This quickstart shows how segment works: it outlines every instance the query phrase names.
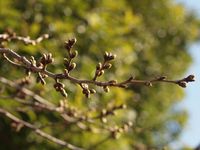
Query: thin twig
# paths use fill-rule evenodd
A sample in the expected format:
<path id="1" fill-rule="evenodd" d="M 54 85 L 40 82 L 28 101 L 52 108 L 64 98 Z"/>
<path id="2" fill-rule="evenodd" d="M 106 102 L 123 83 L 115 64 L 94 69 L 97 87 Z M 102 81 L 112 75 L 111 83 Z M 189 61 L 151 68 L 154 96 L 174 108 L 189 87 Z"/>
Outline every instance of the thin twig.
<path id="1" fill-rule="evenodd" d="M 43 98 L 35 93 L 24 87 L 20 87 L 20 86 L 16 84 L 12 81 L 0 76 L 0 82 L 4 84 L 14 88 L 19 89 L 25 94 L 31 97 L 37 101 L 37 102 L 30 103 L 26 101 L 18 99 L 18 98 L 13 96 L 11 97 L 7 97 L 5 98 L 10 98 L 14 99 L 22 104 L 27 105 L 44 109 L 53 112 L 51 111 L 59 113 L 61 117 L 71 125 L 72 124 L 77 124 L 79 122 L 87 122 L 93 124 L 94 124 L 94 119 L 99 119 L 99 117 L 87 118 L 82 116 L 69 116 L 65 110 L 60 111 L 57 106 L 47 100 Z"/>
<path id="2" fill-rule="evenodd" d="M 103 87 L 107 86 L 111 86 L 116 87 L 125 88 L 129 85 L 143 85 L 152 86 L 153 83 L 163 82 L 168 83 L 177 84 L 182 87 L 186 87 L 186 83 L 194 81 L 194 77 L 193 75 L 187 76 L 191 79 L 185 78 L 184 78 L 180 80 L 166 80 L 166 78 L 162 77 L 150 80 L 137 80 L 132 77 L 131 77 L 127 80 L 117 83 L 117 82 L 113 80 L 104 82 L 91 80 L 79 79 L 71 76 L 67 73 L 66 72 L 57 74 L 51 72 L 41 67 L 38 67 L 31 64 L 31 63 L 26 57 L 22 56 L 21 56 L 12 50 L 11 50 L 7 48 L 0 48 L 0 53 L 5 54 L 3 53 L 7 54 L 16 59 L 23 64 L 25 68 L 32 70 L 34 72 L 41 73 L 46 75 L 56 80 L 59 79 L 66 79 L 76 84 L 94 84 L 94 85 Z"/>
<path id="3" fill-rule="evenodd" d="M 0 109 L 0 113 L 11 119 L 11 120 L 24 126 L 25 127 L 26 127 L 32 130 L 37 134 L 44 138 L 53 142 L 57 144 L 68 148 L 72 150 L 83 150 L 83 148 L 78 147 L 71 144 L 65 141 L 59 139 L 47 133 L 46 133 L 30 123 L 20 119 L 15 116 L 6 110 L 1 108 Z"/>
<path id="4" fill-rule="evenodd" d="M 4 52 L 3 56 L 6 60 L 12 64 L 17 66 L 21 66 L 21 64 L 19 64 L 11 60 L 7 57 L 5 53 Z"/>
<path id="5" fill-rule="evenodd" d="M 5 83 L 3 84 L 9 85 L 9 86 L 17 89 L 22 91 L 23 93 L 32 97 L 39 102 L 46 105 L 50 107 L 50 108 L 55 107 L 55 105 L 46 100 L 40 96 L 36 94 L 30 90 L 26 88 L 22 87 L 7 79 L 0 76 L 0 82 Z"/>
<path id="6" fill-rule="evenodd" d="M 20 66 L 25 68 L 28 73 L 35 73 L 38 75 L 39 83 L 46 84 L 44 79 L 48 77 L 53 78 L 55 81 L 54 88 L 58 91 L 66 98 L 67 94 L 64 89 L 65 85 L 58 80 L 65 79 L 70 81 L 75 84 L 79 85 L 83 89 L 83 93 L 87 97 L 96 92 L 95 89 L 89 89 L 89 84 L 98 86 L 103 88 L 105 92 L 109 91 L 109 87 L 114 87 L 125 88 L 131 85 L 141 85 L 152 86 L 152 84 L 160 82 L 165 83 L 169 83 L 178 85 L 185 88 L 186 87 L 186 83 L 194 81 L 194 75 L 190 75 L 185 78 L 178 80 L 169 80 L 163 76 L 150 80 L 137 80 L 132 76 L 126 80 L 121 82 L 117 82 L 116 80 L 104 81 L 98 81 L 97 78 L 104 74 L 104 70 L 108 69 L 113 65 L 109 62 L 117 57 L 111 53 L 105 52 L 104 57 L 104 61 L 96 66 L 96 71 L 93 79 L 81 79 L 71 76 L 70 73 L 71 70 L 75 69 L 76 64 L 71 61 L 78 55 L 78 51 L 72 51 L 72 46 L 76 43 L 76 39 L 72 39 L 65 42 L 65 47 L 68 53 L 68 58 L 64 58 L 64 62 L 65 68 L 62 73 L 54 73 L 47 70 L 47 65 L 51 64 L 54 60 L 51 54 L 43 54 L 40 60 L 36 61 L 32 55 L 30 59 L 20 55 L 11 49 L 7 48 L 0 47 L 0 52 L 7 61 L 14 65 Z M 79 111 L 72 111 L 68 108 L 65 107 L 65 103 L 61 101 L 59 107 L 41 97 L 30 90 L 5 78 L 0 77 L 0 82 L 10 86 L 29 96 L 33 98 L 37 102 L 29 103 L 24 102 L 26 101 L 16 100 L 25 105 L 29 105 L 32 107 L 40 108 L 59 113 L 60 116 L 70 125 L 75 124 L 82 129 L 89 130 L 89 126 L 84 126 L 83 122 L 89 123 L 98 126 L 94 119 L 99 119 L 104 120 L 109 115 L 113 115 L 115 110 L 122 107 L 114 107 L 110 109 L 106 110 L 102 110 L 102 112 L 96 116 L 90 117 L 82 115 L 75 115 Z M 0 107 L 0 113 L 20 124 L 31 129 L 36 133 L 41 136 L 47 139 L 60 145 L 65 146 L 73 150 L 81 150 L 81 148 L 77 147 L 66 142 L 56 138 L 44 132 L 37 127 L 25 121 L 21 120 L 4 109 Z M 4 34 L 0 34 L 0 42 L 8 42 L 14 40 L 22 41 L 23 43 L 28 44 L 35 45 L 40 42 L 44 39 L 49 37 L 47 35 L 43 35 L 35 40 L 31 40 L 30 37 L 24 37 L 18 36 L 14 33 L 10 32 Z M 110 128 L 105 125 L 98 125 L 100 129 L 105 129 L 111 132 L 113 137 L 116 138 L 117 134 L 128 129 L 133 124 L 127 123 L 122 126 L 123 127 Z M 14 62 L 15 58 L 18 63 Z M 101 142 L 107 141 L 106 139 Z M 96 145 L 93 146 L 96 147 Z"/>
<path id="7" fill-rule="evenodd" d="M 16 35 L 16 33 L 3 33 L 5 34 L 0 34 L 0 41 L 10 41 L 14 40 L 21 41 L 26 44 L 28 44 L 35 45 L 39 43 L 45 39 L 48 39 L 49 37 L 49 35 L 48 34 L 44 34 L 36 39 L 37 40 L 30 39 L 30 38 L 29 36 L 25 37 Z"/>

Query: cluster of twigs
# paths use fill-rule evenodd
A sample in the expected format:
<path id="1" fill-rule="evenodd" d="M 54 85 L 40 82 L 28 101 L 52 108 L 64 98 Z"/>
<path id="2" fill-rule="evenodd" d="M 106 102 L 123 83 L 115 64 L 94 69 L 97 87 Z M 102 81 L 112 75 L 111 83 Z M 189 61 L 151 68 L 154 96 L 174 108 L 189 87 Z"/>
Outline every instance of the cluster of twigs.
<path id="1" fill-rule="evenodd" d="M 35 40 L 30 39 L 30 38 L 29 36 L 25 37 L 16 35 L 16 33 L 10 30 L 7 30 L 5 33 L 1 34 L 0 35 L 0 41 L 1 41 L 0 43 L 2 43 L 2 41 L 7 41 L 7 42 L 15 40 L 18 41 L 22 41 L 23 43 L 29 45 L 27 44 L 35 45 L 39 43 L 45 39 L 48 39 L 49 37 L 49 35 L 47 34 L 45 34 L 39 37 Z"/>
<path id="2" fill-rule="evenodd" d="M 55 90 L 61 93 L 65 98 L 64 100 L 60 100 L 60 105 L 58 106 L 41 97 L 41 96 L 26 88 L 26 85 L 30 84 L 29 79 L 30 78 L 26 78 L 17 82 L 9 80 L 3 77 L 0 77 L 0 83 L 12 88 L 16 89 L 15 95 L 11 97 L 14 100 L 24 105 L 30 106 L 30 107 L 52 112 L 58 113 L 61 118 L 62 119 L 67 122 L 68 125 L 74 124 L 75 125 L 83 130 L 87 130 L 92 132 L 92 130 L 88 124 L 95 126 L 96 128 L 108 131 L 110 136 L 108 137 L 116 138 L 122 133 L 127 131 L 132 126 L 132 122 L 126 122 L 121 126 L 117 126 L 111 127 L 106 125 L 107 120 L 106 118 L 110 115 L 114 115 L 117 110 L 123 109 L 127 108 L 125 104 L 123 104 L 109 108 L 104 109 L 99 113 L 95 116 L 88 114 L 93 114 L 93 111 L 85 113 L 78 110 L 69 106 L 67 100 L 66 101 L 67 94 L 65 90 L 65 85 L 61 82 L 61 78 L 62 79 L 68 80 L 82 88 L 82 92 L 88 99 L 91 94 L 95 94 L 96 90 L 93 88 L 91 88 L 91 85 L 97 86 L 103 88 L 104 92 L 109 92 L 109 87 L 127 88 L 130 85 L 140 85 L 151 86 L 154 84 L 159 82 L 175 84 L 185 88 L 187 83 L 194 81 L 194 75 L 190 75 L 185 78 L 178 80 L 168 80 L 165 76 L 161 76 L 150 80 L 138 80 L 131 76 L 126 80 L 119 83 L 117 80 L 103 81 L 99 81 L 98 77 L 102 76 L 106 70 L 112 67 L 111 61 L 112 61 L 117 57 L 114 54 L 107 52 L 104 53 L 103 61 L 97 64 L 95 73 L 93 79 L 80 79 L 75 77 L 70 74 L 76 67 L 76 63 L 72 61 L 78 56 L 78 51 L 74 51 L 73 47 L 76 42 L 75 38 L 66 41 L 64 46 L 66 50 L 67 56 L 63 62 L 65 67 L 61 73 L 55 73 L 51 72 L 47 69 L 49 65 L 53 63 L 54 59 L 51 53 L 47 54 L 43 54 L 39 60 L 36 60 L 34 56 L 31 56 L 30 59 L 20 55 L 14 51 L 4 46 L 4 42 L 9 42 L 15 40 L 21 41 L 26 44 L 36 45 L 44 39 L 49 38 L 46 34 L 40 37 L 35 40 L 33 40 L 28 37 L 22 37 L 17 35 L 13 32 L 7 32 L 0 35 L 0 53 L 4 59 L 13 64 L 25 68 L 25 69 L 29 77 L 32 73 L 37 74 L 37 82 L 38 82 L 44 85 L 46 84 L 46 78 L 51 78 L 55 80 L 54 86 Z M 5 109 L 0 107 L 0 114 L 1 114 L 9 118 L 18 125 L 15 127 L 19 130 L 24 127 L 30 128 L 32 130 L 37 134 L 45 138 L 62 146 L 68 147 L 69 149 L 78 150 L 83 149 L 66 142 L 46 133 L 39 127 L 18 118 Z M 34 101 L 27 101 L 23 100 L 28 96 L 34 99 Z M 95 120 L 100 120 L 103 124 L 103 125 L 95 123 Z"/>

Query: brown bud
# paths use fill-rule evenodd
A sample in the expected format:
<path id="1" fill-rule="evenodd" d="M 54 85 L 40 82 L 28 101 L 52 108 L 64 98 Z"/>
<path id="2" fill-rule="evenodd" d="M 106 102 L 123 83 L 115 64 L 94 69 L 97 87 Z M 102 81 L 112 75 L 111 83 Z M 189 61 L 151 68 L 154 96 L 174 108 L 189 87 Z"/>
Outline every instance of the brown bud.
<path id="1" fill-rule="evenodd" d="M 104 59 L 106 60 L 109 55 L 110 54 L 106 51 L 104 55 Z"/>
<path id="2" fill-rule="evenodd" d="M 73 46 L 76 42 L 77 41 L 76 38 L 72 38 L 74 39 L 69 39 L 69 40 L 65 42 L 65 47 L 69 52 Z"/>
<path id="3" fill-rule="evenodd" d="M 57 83 L 60 88 L 64 88 L 65 86 L 63 83 L 59 82 Z"/>
<path id="4" fill-rule="evenodd" d="M 178 85 L 184 88 L 186 88 L 186 82 L 185 81 L 181 81 L 177 83 L 179 84 Z"/>
<path id="5" fill-rule="evenodd" d="M 69 40 L 68 41 L 70 45 L 74 45 L 77 41 L 77 39 L 75 38 L 73 38 Z"/>
<path id="6" fill-rule="evenodd" d="M 111 53 L 105 52 L 104 57 L 105 62 L 106 61 L 110 61 L 116 58 L 116 55 L 114 55 Z"/>
<path id="7" fill-rule="evenodd" d="M 104 86 L 103 88 L 106 93 L 108 93 L 110 90 L 108 86 Z"/>
<path id="8" fill-rule="evenodd" d="M 32 66 L 36 66 L 36 61 L 34 57 L 32 56 L 31 55 L 30 61 Z"/>
<path id="9" fill-rule="evenodd" d="M 49 76 L 46 74 L 41 74 L 42 76 L 42 78 L 45 78 Z"/>
<path id="10" fill-rule="evenodd" d="M 90 98 L 90 93 L 87 93 L 85 94 L 86 98 Z"/>
<path id="11" fill-rule="evenodd" d="M 47 55 L 46 54 L 42 54 L 41 60 L 39 61 L 43 64 L 46 64 Z"/>
<path id="12" fill-rule="evenodd" d="M 56 87 L 54 83 L 54 87 L 56 91 L 60 91 L 60 89 L 57 85 Z"/>
<path id="13" fill-rule="evenodd" d="M 111 60 L 116 58 L 116 55 L 111 55 L 109 59 Z"/>
<path id="14" fill-rule="evenodd" d="M 68 68 L 70 64 L 69 60 L 66 58 L 64 58 L 64 64 L 66 68 Z"/>
<path id="15" fill-rule="evenodd" d="M 52 63 L 54 60 L 54 58 L 52 58 L 52 54 L 50 53 L 48 54 L 47 55 L 46 64 Z"/>
<path id="16" fill-rule="evenodd" d="M 75 51 L 71 53 L 70 56 L 71 59 L 75 58 L 78 54 L 78 51 Z"/>
<path id="17" fill-rule="evenodd" d="M 88 84 L 84 83 L 82 83 L 81 86 L 83 89 L 88 89 L 89 88 Z"/>
<path id="18" fill-rule="evenodd" d="M 110 80 L 108 83 L 112 85 L 116 84 L 118 82 L 115 80 Z"/>
<path id="19" fill-rule="evenodd" d="M 65 90 L 62 88 L 60 91 L 60 93 L 63 95 L 61 96 L 67 97 L 68 96 Z"/>
<path id="20" fill-rule="evenodd" d="M 102 70 L 98 72 L 97 76 L 100 76 L 104 74 L 104 70 Z"/>
<path id="21" fill-rule="evenodd" d="M 69 71 L 73 70 L 76 66 L 76 63 L 74 63 L 70 64 L 70 66 L 68 67 L 68 71 Z"/>
<path id="22" fill-rule="evenodd" d="M 129 77 L 128 81 L 131 81 L 135 78 L 132 76 L 130 77 Z"/>
<path id="23" fill-rule="evenodd" d="M 96 93 L 96 90 L 94 89 L 90 89 L 90 93 L 92 94 Z"/>
<path id="24" fill-rule="evenodd" d="M 189 76 L 185 78 L 186 83 L 187 82 L 192 82 L 196 80 L 194 80 L 195 76 L 193 75 L 189 75 Z"/>
<path id="25" fill-rule="evenodd" d="M 158 80 L 164 80 L 168 77 L 164 76 L 161 76 L 156 79 Z"/>
<path id="26" fill-rule="evenodd" d="M 88 89 L 83 89 L 84 92 L 82 93 L 86 94 L 90 94 L 90 90 Z"/>
<path id="27" fill-rule="evenodd" d="M 98 63 L 96 67 L 96 70 L 100 70 L 102 68 L 102 64 L 100 63 Z"/>
<path id="28" fill-rule="evenodd" d="M 150 82 L 146 82 L 145 85 L 151 87 L 152 85 L 152 83 Z"/>
<path id="29" fill-rule="evenodd" d="M 57 90 L 55 91 L 61 91 L 65 86 L 63 83 L 57 82 L 54 84 L 54 88 Z"/>
<path id="30" fill-rule="evenodd" d="M 103 67 L 103 69 L 110 69 L 112 66 L 112 64 L 108 63 L 106 63 Z"/>

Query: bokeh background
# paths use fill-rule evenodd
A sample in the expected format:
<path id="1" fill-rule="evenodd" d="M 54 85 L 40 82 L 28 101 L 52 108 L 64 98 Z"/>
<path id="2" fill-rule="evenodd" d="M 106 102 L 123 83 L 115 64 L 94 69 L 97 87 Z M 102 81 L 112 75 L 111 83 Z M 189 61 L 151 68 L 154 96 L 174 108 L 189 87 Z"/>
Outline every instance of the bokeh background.
<path id="1" fill-rule="evenodd" d="M 161 149 L 164 147 L 170 149 L 191 149 L 197 146 L 200 141 L 198 134 L 199 115 L 197 99 L 199 86 L 198 81 L 199 72 L 198 71 L 199 55 L 198 44 L 193 44 L 199 41 L 199 18 L 196 12 L 190 10 L 190 6 L 186 8 L 181 4 L 186 1 L 160 0 L 84 0 L 5 0 L 7 1 L 0 0 L 0 34 L 10 29 L 20 35 L 35 38 L 47 32 L 51 38 L 36 46 L 25 45 L 19 42 L 8 43 L 6 46 L 13 49 L 28 58 L 32 55 L 38 59 L 42 53 L 46 53 L 51 52 L 55 58 L 55 64 L 48 68 L 54 72 L 59 72 L 63 71 L 63 57 L 67 55 L 63 47 L 64 41 L 72 37 L 77 37 L 77 43 L 75 47 L 79 53 L 79 57 L 75 60 L 77 63 L 77 68 L 73 71 L 72 75 L 81 78 L 86 78 L 91 79 L 94 74 L 96 64 L 102 59 L 105 50 L 116 54 L 117 58 L 113 63 L 113 67 L 108 71 L 98 80 L 105 80 L 116 79 L 120 81 L 127 79 L 130 75 L 134 75 L 138 79 L 150 79 L 161 75 L 165 75 L 171 79 L 176 79 L 181 78 L 190 73 L 194 73 L 197 77 L 197 82 L 188 86 L 186 90 L 176 85 L 162 84 L 157 84 L 152 87 L 138 86 L 132 86 L 127 89 L 112 88 L 109 93 L 104 93 L 102 89 L 97 88 L 97 93 L 88 100 L 83 95 L 80 88 L 64 80 L 67 89 L 69 105 L 85 112 L 92 109 L 100 110 L 106 107 L 122 104 L 127 104 L 127 109 L 118 113 L 114 118 L 108 118 L 107 126 L 112 126 L 123 123 L 129 120 L 133 122 L 133 128 L 127 133 L 122 134 L 119 139 L 108 139 L 98 145 L 98 142 L 106 138 L 109 133 L 101 131 L 97 133 L 81 130 L 75 126 L 68 126 L 58 119 L 56 114 L 31 109 L 21 105 L 9 98 L 2 98 L 11 95 L 16 90 L 5 87 L 0 102 L 0 107 L 5 108 L 26 121 L 40 125 L 45 125 L 44 130 L 47 132 L 76 145 L 86 148 L 96 145 L 93 149 L 101 150 L 106 149 L 118 149 L 122 150 L 143 149 Z M 0 118 L 0 149 L 28 149 L 32 150 L 37 149 L 64 149 L 53 143 L 48 142 L 27 129 L 23 129 L 18 133 L 13 130 L 10 120 L 2 116 Z M 62 97 L 53 88 L 54 81 L 47 80 L 48 86 L 43 86 L 39 84 L 35 83 L 35 76 L 31 75 L 32 84 L 28 88 L 57 105 Z M 16 80 L 25 76 L 23 69 L 17 68 L 9 64 L 0 57 L 0 75 L 11 80 Z M 45 126 L 50 122 L 57 124 L 53 126 Z M 194 67 L 189 70 L 189 68 L 194 61 Z M 102 124 L 98 119 L 96 124 Z M 186 2 L 185 5 L 189 5 L 192 3 Z M 1 82 L 0 87 L 5 86 Z M 94 128 L 93 124 L 88 126 Z M 198 5 L 198 1 L 194 4 Z"/>
<path id="2" fill-rule="evenodd" d="M 199 128 L 200 120 L 200 112 L 199 107 L 200 103 L 198 99 L 199 99 L 200 93 L 198 92 L 200 88 L 200 84 L 199 80 L 200 74 L 199 68 L 200 64 L 200 43 L 198 42 L 194 42 L 196 43 L 191 43 L 188 47 L 190 53 L 193 59 L 193 62 L 186 74 L 190 73 L 194 73 L 196 76 L 196 82 L 188 88 L 186 90 L 186 95 L 183 101 L 178 107 L 183 107 L 181 108 L 187 109 L 189 116 L 188 121 L 185 128 L 181 134 L 180 139 L 179 141 L 174 143 L 175 148 L 182 146 L 180 145 L 190 145 L 190 147 L 194 147 L 198 145 L 199 145 L 200 137 L 200 132 Z M 184 5 L 187 9 L 187 11 L 195 13 L 195 14 L 199 19 L 200 15 L 200 5 L 198 0 L 177 0 L 178 3 Z"/>

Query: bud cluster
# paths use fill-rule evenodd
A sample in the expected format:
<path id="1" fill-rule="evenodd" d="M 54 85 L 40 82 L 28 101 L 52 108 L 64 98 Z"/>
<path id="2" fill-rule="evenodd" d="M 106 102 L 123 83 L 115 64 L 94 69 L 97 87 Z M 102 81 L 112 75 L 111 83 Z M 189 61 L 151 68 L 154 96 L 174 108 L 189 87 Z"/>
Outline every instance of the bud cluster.
<path id="1" fill-rule="evenodd" d="M 89 89 L 89 88 L 88 84 L 82 84 L 80 85 L 82 89 L 82 93 L 88 98 L 90 98 L 90 94 L 92 94 L 96 93 L 96 90 L 94 89 Z"/>
<path id="2" fill-rule="evenodd" d="M 9 42 L 13 40 L 22 41 L 24 44 L 29 45 L 27 44 L 35 45 L 41 42 L 42 40 L 50 38 L 49 37 L 49 36 L 48 34 L 44 34 L 36 39 L 37 40 L 32 40 L 29 36 L 23 37 L 24 36 L 19 36 L 14 32 L 10 29 L 7 29 L 4 34 L 0 34 L 0 45 L 2 41 L 4 41 Z"/>
<path id="3" fill-rule="evenodd" d="M 72 51 L 72 49 L 74 45 L 76 42 L 76 38 L 72 38 L 74 39 L 68 39 L 70 40 L 66 41 L 64 46 L 68 53 L 68 58 L 64 58 L 64 65 L 65 67 L 68 71 L 69 72 L 74 69 L 75 69 L 76 65 L 76 63 L 72 63 L 72 61 L 76 56 L 77 58 L 78 52 L 79 51 L 74 50 L 76 51 Z"/>
<path id="4" fill-rule="evenodd" d="M 59 92 L 65 97 L 67 97 L 67 94 L 64 88 L 65 86 L 65 85 L 57 80 L 56 79 L 56 83 L 54 85 L 55 90 Z"/>
<path id="5" fill-rule="evenodd" d="M 71 38 L 73 39 L 70 39 L 64 43 L 66 44 L 64 45 L 67 50 L 70 51 L 76 42 L 77 41 L 76 38 Z"/>
<path id="6" fill-rule="evenodd" d="M 104 56 L 104 60 L 103 63 L 99 62 L 96 67 L 95 75 L 93 79 L 94 81 L 98 78 L 96 77 L 99 77 L 104 74 L 104 70 L 109 69 L 112 67 L 112 63 L 111 65 L 110 61 L 116 58 L 116 55 L 114 55 L 111 53 L 105 52 Z"/>
<path id="7" fill-rule="evenodd" d="M 47 65 L 53 62 L 54 60 L 54 58 L 53 58 L 51 53 L 47 54 L 43 54 L 41 58 L 40 57 L 39 65 L 42 65 L 43 69 L 45 69 Z"/>
<path id="8" fill-rule="evenodd" d="M 74 69 L 75 69 L 76 65 L 76 63 L 72 63 L 71 60 L 70 60 L 66 58 L 64 58 L 64 64 L 68 72 L 69 72 Z"/>
<path id="9" fill-rule="evenodd" d="M 187 83 L 195 81 L 194 77 L 195 79 L 195 76 L 194 75 L 191 75 L 187 76 L 188 77 L 181 79 L 183 80 L 178 80 L 176 83 L 180 86 L 184 88 L 188 87 L 187 86 Z"/>

